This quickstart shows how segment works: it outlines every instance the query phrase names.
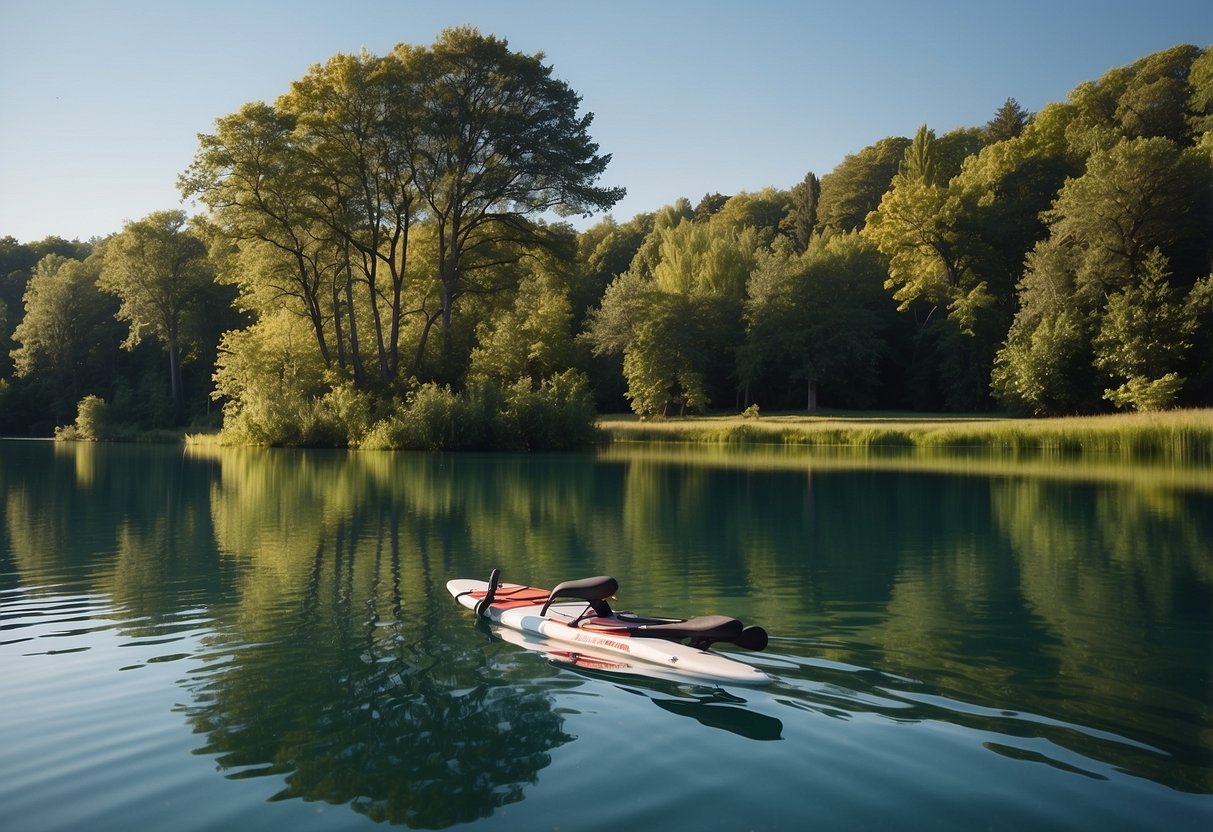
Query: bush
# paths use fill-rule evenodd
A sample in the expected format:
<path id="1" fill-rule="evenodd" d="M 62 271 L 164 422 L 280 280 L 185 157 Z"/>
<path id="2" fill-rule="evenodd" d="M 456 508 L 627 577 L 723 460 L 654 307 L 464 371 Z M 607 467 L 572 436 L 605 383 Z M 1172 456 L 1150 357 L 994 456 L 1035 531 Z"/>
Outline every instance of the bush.
<path id="1" fill-rule="evenodd" d="M 583 375 L 574 371 L 556 374 L 536 387 L 524 380 L 504 389 L 497 382 L 480 381 L 458 395 L 448 387 L 429 383 L 413 392 L 386 417 L 369 429 L 359 445 L 364 449 L 461 450 L 564 450 L 587 446 L 593 439 L 595 413 L 588 383 Z"/>
<path id="2" fill-rule="evenodd" d="M 55 439 L 63 441 L 98 441 L 110 438 L 110 432 L 108 416 L 108 407 L 104 399 L 90 394 L 81 399 L 77 407 L 77 418 L 73 425 L 55 428 Z"/>
<path id="3" fill-rule="evenodd" d="M 574 370 L 568 370 L 545 380 L 536 388 L 524 380 L 510 387 L 507 392 L 505 418 L 512 427 L 523 448 L 527 450 L 569 450 L 588 446 L 593 441 L 595 412 L 588 381 L 584 375 Z"/>

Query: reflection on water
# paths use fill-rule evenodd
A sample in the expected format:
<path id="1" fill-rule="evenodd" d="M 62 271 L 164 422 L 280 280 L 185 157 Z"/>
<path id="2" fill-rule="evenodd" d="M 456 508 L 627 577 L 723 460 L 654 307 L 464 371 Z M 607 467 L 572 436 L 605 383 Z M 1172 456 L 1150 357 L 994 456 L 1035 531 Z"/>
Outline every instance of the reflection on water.
<path id="1" fill-rule="evenodd" d="M 10 714 L 38 712 L 37 696 L 85 697 L 125 680 L 172 668 L 173 718 L 194 732 L 193 755 L 210 759 L 225 781 L 272 784 L 268 800 L 352 807 L 359 817 L 417 828 L 441 828 L 544 805 L 542 781 L 571 782 L 587 736 L 636 699 L 649 706 L 631 713 L 642 729 L 669 731 L 683 744 L 715 743 L 744 764 L 759 748 L 799 747 L 806 737 L 842 744 L 873 725 L 962 731 L 964 750 L 931 762 L 959 778 L 1012 768 L 1046 795 L 1076 778 L 1123 792 L 1125 776 L 1158 789 L 1125 791 L 1136 812 L 1184 824 L 1207 815 L 1213 780 L 1213 481 L 1210 471 L 1061 465 L 1034 470 L 984 459 L 955 465 L 875 455 L 751 454 L 619 447 L 597 456 L 466 456 L 0 443 L 4 525 L 0 548 L 0 659 L 15 672 L 0 687 Z M 449 577 L 483 577 L 497 565 L 507 579 L 542 584 L 604 572 L 620 578 L 622 605 L 659 615 L 722 613 L 762 624 L 773 636 L 767 652 L 745 655 L 777 679 L 769 692 L 737 692 L 617 674 L 584 658 L 554 663 L 475 624 L 443 589 Z M 923 775 L 910 750 L 862 747 L 928 816 L 944 809 L 912 791 Z M 662 765 L 650 760 L 616 776 L 646 797 L 650 816 L 680 797 L 657 789 Z M 766 773 L 789 793 L 779 816 L 804 820 L 803 785 L 789 768 Z M 46 750 L 31 733 L 23 751 L 0 752 L 0 770 L 42 766 Z M 91 670 L 75 677 L 49 673 L 70 660 Z M 714 803 L 701 795 L 694 802 L 710 826 Z M 832 795 L 861 806 L 865 791 Z M 749 759 L 757 771 L 775 757 Z"/>

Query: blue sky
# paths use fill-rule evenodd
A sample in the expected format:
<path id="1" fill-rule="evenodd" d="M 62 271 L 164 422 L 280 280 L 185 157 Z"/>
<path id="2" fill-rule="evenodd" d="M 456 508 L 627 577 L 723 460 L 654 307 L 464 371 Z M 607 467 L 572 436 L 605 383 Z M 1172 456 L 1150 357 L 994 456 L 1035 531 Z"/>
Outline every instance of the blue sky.
<path id="1" fill-rule="evenodd" d="M 774 0 L 604 0 L 594 3 L 565 0 L 312 2 L 308 0 L 0 0 L 0 233 L 27 243 L 53 234 L 82 240 L 121 230 L 123 223 L 181 203 L 174 183 L 196 151 L 196 135 L 249 100 L 273 100 L 312 65 L 338 52 L 386 52 L 396 43 L 430 44 L 447 26 L 469 24 L 508 40 L 517 52 L 543 52 L 556 73 L 583 97 L 583 109 L 596 114 L 590 133 L 613 160 L 600 184 L 626 187 L 629 195 L 611 211 L 620 222 L 685 196 L 695 203 L 707 192 L 733 193 L 794 185 L 810 170 L 824 176 L 846 156 L 888 135 L 910 135 L 924 121 L 938 132 L 985 123 L 1009 96 L 1031 111 L 1064 99 L 1075 85 L 1176 43 L 1213 44 L 1213 3 L 1208 0 L 940 0 L 933 2 Z"/>

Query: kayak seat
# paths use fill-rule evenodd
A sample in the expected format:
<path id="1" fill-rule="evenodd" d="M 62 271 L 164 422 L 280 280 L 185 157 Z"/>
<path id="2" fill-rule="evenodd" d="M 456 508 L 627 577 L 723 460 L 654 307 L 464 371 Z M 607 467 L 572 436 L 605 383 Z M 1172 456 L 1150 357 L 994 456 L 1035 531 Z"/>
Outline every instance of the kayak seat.
<path id="1" fill-rule="evenodd" d="M 609 576 L 597 576 L 591 578 L 562 582 L 553 589 L 540 612 L 540 616 L 545 615 L 549 606 L 559 598 L 570 598 L 587 601 L 596 616 L 607 616 L 612 613 L 607 600 L 617 592 L 619 587 L 617 580 Z"/>
<path id="2" fill-rule="evenodd" d="M 743 629 L 742 623 L 737 619 L 721 615 L 709 615 L 691 618 L 687 621 L 641 625 L 631 630 L 632 635 L 664 638 L 678 640 L 685 638 L 709 641 L 730 641 L 740 636 Z"/>

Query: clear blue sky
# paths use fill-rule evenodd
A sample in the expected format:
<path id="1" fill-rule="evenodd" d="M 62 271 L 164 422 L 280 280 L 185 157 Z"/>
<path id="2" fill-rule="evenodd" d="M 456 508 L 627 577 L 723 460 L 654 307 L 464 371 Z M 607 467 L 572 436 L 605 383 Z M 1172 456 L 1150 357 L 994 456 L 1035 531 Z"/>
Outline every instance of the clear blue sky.
<path id="1" fill-rule="evenodd" d="M 555 73 L 583 96 L 583 109 L 595 113 L 591 134 L 613 161 L 600 184 L 627 187 L 628 195 L 612 212 L 620 222 L 685 197 L 793 186 L 810 170 L 824 176 L 846 156 L 888 135 L 910 135 L 924 121 L 938 132 L 984 124 L 1009 96 L 1031 112 L 1065 97 L 1076 84 L 1176 43 L 1213 44 L 1212 0 L 923 0 L 919 2 L 780 0 L 498 0 L 344 0 L 338 3 L 303 0 L 0 0 L 0 233 L 27 243 L 53 234 L 81 239 L 108 234 L 153 211 L 181 206 L 175 182 L 196 151 L 196 135 L 249 100 L 273 100 L 312 65 L 338 52 L 386 52 L 396 43 L 430 44 L 447 26 L 469 24 L 508 40 L 515 51 L 544 52 Z"/>

